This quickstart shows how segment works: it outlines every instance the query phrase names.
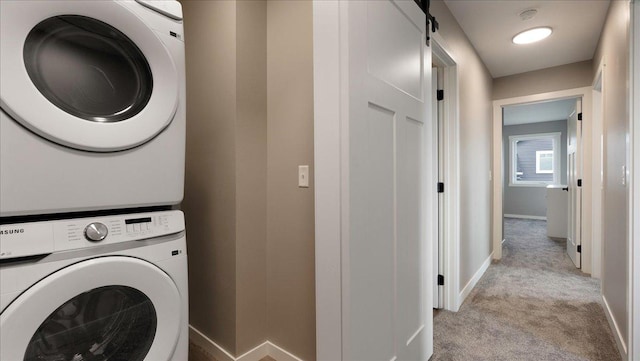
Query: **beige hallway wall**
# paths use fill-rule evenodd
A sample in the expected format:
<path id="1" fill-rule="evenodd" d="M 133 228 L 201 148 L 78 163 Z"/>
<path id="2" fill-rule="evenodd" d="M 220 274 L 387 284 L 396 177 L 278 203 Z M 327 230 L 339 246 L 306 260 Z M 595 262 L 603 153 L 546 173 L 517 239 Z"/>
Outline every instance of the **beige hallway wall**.
<path id="1" fill-rule="evenodd" d="M 185 21 L 185 32 L 187 88 L 187 135 L 186 158 L 185 195 L 181 208 L 185 211 L 188 249 L 190 302 L 190 324 L 234 354 L 236 349 L 236 156 L 236 7 L 234 2 L 218 1 L 182 1 Z"/>
<path id="2" fill-rule="evenodd" d="M 593 80 L 593 69 L 591 60 L 583 61 L 534 71 L 497 78 L 493 79 L 493 91 L 492 100 L 502 99 L 537 94 L 549 92 L 590 86 Z"/>
<path id="3" fill-rule="evenodd" d="M 627 158 L 629 133 L 629 106 L 628 69 L 630 56 L 629 47 L 629 23 L 630 15 L 627 1 L 615 0 L 611 3 L 601 38 L 594 57 L 595 67 L 604 56 L 605 61 L 603 98 L 604 140 L 604 149 L 603 234 L 603 259 L 602 290 L 624 342 L 628 341 L 627 323 L 629 310 L 627 306 L 627 287 L 629 267 L 628 260 L 629 251 L 628 247 L 627 230 L 629 216 L 627 207 L 629 196 L 628 186 L 622 184 L 622 166 L 628 167 L 629 163 Z M 593 74 L 598 70 L 594 67 Z"/>
<path id="4" fill-rule="evenodd" d="M 236 41 L 237 118 L 236 123 L 236 293 L 236 353 L 240 355 L 267 340 L 267 276 L 265 271 L 267 264 L 267 213 L 267 69 L 265 60 L 267 52 L 267 42 L 265 30 L 267 23 L 267 6 L 265 1 L 238 1 L 236 7 L 237 14 Z"/>
<path id="5" fill-rule="evenodd" d="M 492 104 L 491 100 L 492 90 L 492 77 L 454 17 L 444 3 L 440 0 L 431 2 L 431 12 L 437 19 L 440 24 L 439 34 L 445 41 L 458 67 L 459 90 L 460 180 L 460 290 L 464 288 L 492 252 L 491 245 L 491 183 L 489 177 L 492 161 Z"/>
<path id="6" fill-rule="evenodd" d="M 314 192 L 312 182 L 309 188 L 297 188 L 297 165 L 308 165 L 313 180 L 313 86 L 311 1 L 273 1 L 269 0 L 215 1 L 182 0 L 185 20 L 185 37 L 187 56 L 187 165 L 184 209 L 187 222 L 190 288 L 190 324 L 236 357 L 268 340 L 306 360 L 315 360 Z"/>
<path id="7" fill-rule="evenodd" d="M 187 150 L 185 200 L 182 205 L 187 221 L 190 291 L 190 324 L 234 355 L 242 354 L 266 340 L 266 93 L 266 1 L 182 1 L 185 20 L 185 33 L 187 69 Z"/>
<path id="8" fill-rule="evenodd" d="M 313 62 L 312 1 L 289 1 L 269 0 L 267 4 L 267 26 L 268 152 L 268 194 L 267 271 L 268 339 L 305 360 L 315 360 L 315 271 L 313 157 Z M 297 165 L 310 165 L 310 188 L 297 188 Z"/>

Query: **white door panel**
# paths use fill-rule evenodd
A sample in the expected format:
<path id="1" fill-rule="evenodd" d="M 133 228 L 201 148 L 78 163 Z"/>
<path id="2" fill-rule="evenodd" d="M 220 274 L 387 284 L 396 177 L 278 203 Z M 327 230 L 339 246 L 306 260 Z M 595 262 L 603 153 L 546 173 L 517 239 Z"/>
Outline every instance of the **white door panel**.
<path id="1" fill-rule="evenodd" d="M 349 53 L 348 202 L 348 247 L 344 250 L 343 303 L 346 312 L 343 317 L 343 360 L 427 360 L 427 339 L 433 337 L 425 309 L 431 308 L 432 299 L 426 296 L 429 283 L 426 275 L 432 261 L 427 255 L 424 204 L 426 147 L 425 143 L 426 121 L 431 99 L 425 100 L 425 63 L 425 16 L 413 1 L 348 1 L 346 7 L 348 14 Z"/>
<path id="2" fill-rule="evenodd" d="M 349 254 L 351 286 L 350 312 L 353 329 L 351 335 L 354 353 L 353 360 L 390 360 L 394 357 L 393 323 L 395 308 L 394 302 L 395 246 L 394 182 L 395 144 L 393 135 L 395 131 L 395 114 L 390 111 L 368 104 L 366 115 L 358 122 L 352 122 L 350 133 L 360 135 L 351 139 L 351 230 Z"/>
<path id="3" fill-rule="evenodd" d="M 397 193 L 398 200 L 397 213 L 397 276 L 396 274 L 398 321 L 399 326 L 398 335 L 398 342 L 410 345 L 424 328 L 424 298 L 423 279 L 421 271 L 422 264 L 425 260 L 421 259 L 422 249 L 425 245 L 421 242 L 420 225 L 424 218 L 421 199 L 422 185 L 421 166 L 424 156 L 423 152 L 424 126 L 422 122 L 407 118 L 402 123 L 398 130 L 397 136 L 399 149 L 397 155 L 398 170 L 397 175 L 398 186 Z"/>
<path id="4" fill-rule="evenodd" d="M 415 18 L 411 21 L 407 21 L 411 15 L 399 7 L 408 7 L 400 1 L 396 2 L 388 1 L 372 1 L 367 4 L 367 32 L 368 70 L 371 75 L 386 82 L 390 85 L 420 100 L 423 96 L 423 86 L 421 77 L 411 76 L 422 72 L 422 52 L 424 25 L 419 23 L 420 19 Z"/>

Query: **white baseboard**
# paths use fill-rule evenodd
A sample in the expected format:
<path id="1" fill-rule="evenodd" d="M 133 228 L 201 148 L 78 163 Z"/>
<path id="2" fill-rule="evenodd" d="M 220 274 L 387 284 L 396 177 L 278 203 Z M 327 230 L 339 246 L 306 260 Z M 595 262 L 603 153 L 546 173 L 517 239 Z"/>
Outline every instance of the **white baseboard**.
<path id="1" fill-rule="evenodd" d="M 460 293 L 458 299 L 459 304 L 458 305 L 458 310 L 462 304 L 484 274 L 490 265 L 493 258 L 494 253 L 492 252 L 489 256 L 483 263 L 471 279 L 466 285 Z"/>
<path id="2" fill-rule="evenodd" d="M 239 361 L 259 361 L 267 356 L 271 356 L 269 353 L 269 343 L 270 342 L 266 341 L 243 354 L 234 360 Z"/>
<path id="3" fill-rule="evenodd" d="M 606 317 L 609 324 L 613 332 L 614 338 L 616 342 L 619 352 L 623 360 L 627 360 L 627 347 L 625 342 L 621 334 L 620 329 L 614 318 L 611 310 L 605 296 L 602 295 L 603 304 Z"/>
<path id="4" fill-rule="evenodd" d="M 301 361 L 303 360 L 275 344 L 271 343 L 270 341 L 266 341 L 238 357 L 235 357 L 191 325 L 189 325 L 189 337 L 190 341 L 202 348 L 216 358 L 217 361 L 258 361 L 268 356 L 278 361 Z"/>
<path id="5" fill-rule="evenodd" d="M 266 344 L 268 344 L 268 355 L 272 358 L 278 361 L 302 361 L 301 359 L 287 351 L 277 345 L 267 341 Z"/>
<path id="6" fill-rule="evenodd" d="M 546 222 L 547 218 L 544 216 L 540 216 L 526 215 L 508 214 L 504 214 L 504 218 L 511 218 L 526 219 L 541 220 L 545 220 Z"/>
<path id="7" fill-rule="evenodd" d="M 220 346 L 203 334 L 193 326 L 189 325 L 189 340 L 209 353 L 218 361 L 236 361 L 235 357 L 234 357 Z"/>

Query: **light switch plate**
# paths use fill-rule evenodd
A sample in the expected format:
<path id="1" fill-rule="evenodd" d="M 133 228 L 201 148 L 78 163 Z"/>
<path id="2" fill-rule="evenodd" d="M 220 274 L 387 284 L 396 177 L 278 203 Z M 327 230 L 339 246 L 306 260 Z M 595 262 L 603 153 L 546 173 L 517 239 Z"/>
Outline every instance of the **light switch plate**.
<path id="1" fill-rule="evenodd" d="M 298 168 L 298 187 L 304 188 L 308 188 L 309 186 L 309 166 L 307 165 L 300 165 Z"/>

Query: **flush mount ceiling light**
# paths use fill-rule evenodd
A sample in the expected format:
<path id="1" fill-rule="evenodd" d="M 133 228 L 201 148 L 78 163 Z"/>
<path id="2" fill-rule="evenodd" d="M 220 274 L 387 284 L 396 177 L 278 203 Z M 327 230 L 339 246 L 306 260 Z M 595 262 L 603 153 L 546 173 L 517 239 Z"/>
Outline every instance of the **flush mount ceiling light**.
<path id="1" fill-rule="evenodd" d="M 527 44 L 536 42 L 544 39 L 548 37 L 552 33 L 552 29 L 549 27 L 539 27 L 524 31 L 520 33 L 513 37 L 512 41 L 516 44 Z"/>

